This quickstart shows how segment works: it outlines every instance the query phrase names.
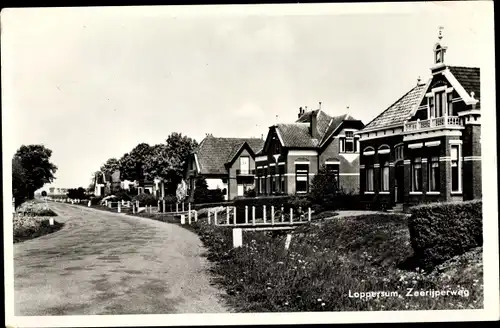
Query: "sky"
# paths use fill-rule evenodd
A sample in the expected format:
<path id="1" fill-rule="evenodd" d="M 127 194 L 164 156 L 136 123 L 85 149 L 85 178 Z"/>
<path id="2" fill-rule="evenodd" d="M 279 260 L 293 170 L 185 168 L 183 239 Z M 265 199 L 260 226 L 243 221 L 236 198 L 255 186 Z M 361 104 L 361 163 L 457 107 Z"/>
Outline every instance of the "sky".
<path id="1" fill-rule="evenodd" d="M 70 188 L 88 185 L 91 174 L 109 158 L 120 157 L 142 141 L 151 144 L 162 143 L 171 132 L 178 132 L 201 141 L 207 133 L 220 137 L 265 137 L 269 127 L 279 121 L 284 123 L 296 120 L 299 107 L 317 108 L 320 100 L 324 111 L 331 115 L 350 114 L 366 123 L 416 85 L 419 75 L 424 81 L 429 78 L 439 26 L 443 26 L 443 42 L 448 48 L 446 62 L 451 65 L 483 67 L 485 45 L 493 42 L 487 29 L 493 6 L 488 2 L 429 2 L 425 3 L 298 5 L 143 7 L 9 9 L 2 11 L 2 101 L 4 161 L 10 165 L 10 157 L 23 144 L 43 144 L 53 151 L 52 161 L 59 168 L 52 186 Z"/>

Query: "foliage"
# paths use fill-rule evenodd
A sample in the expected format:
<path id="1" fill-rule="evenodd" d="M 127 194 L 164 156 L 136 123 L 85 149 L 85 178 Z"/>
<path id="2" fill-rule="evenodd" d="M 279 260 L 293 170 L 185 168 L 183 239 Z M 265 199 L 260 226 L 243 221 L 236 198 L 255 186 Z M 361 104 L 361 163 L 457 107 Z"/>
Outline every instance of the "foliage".
<path id="1" fill-rule="evenodd" d="M 91 205 L 99 205 L 103 197 L 92 196 L 90 197 Z"/>
<path id="2" fill-rule="evenodd" d="M 16 213 L 21 216 L 30 216 L 35 217 L 35 216 L 39 217 L 46 216 L 58 216 L 55 212 L 50 209 L 47 203 L 34 200 L 30 200 L 23 203 L 16 209 Z"/>
<path id="3" fill-rule="evenodd" d="M 207 183 L 205 178 L 201 177 L 196 180 L 195 184 L 194 197 L 194 203 L 211 203 L 220 202 L 224 200 L 224 195 L 221 189 L 218 188 L 214 190 L 209 190 Z"/>
<path id="4" fill-rule="evenodd" d="M 419 270 L 407 271 L 399 269 L 397 265 L 412 255 L 406 219 L 397 215 L 366 215 L 299 227 L 294 231 L 289 250 L 284 249 L 286 234 L 267 232 L 243 232 L 243 247 L 232 249 L 231 229 L 207 224 L 206 220 L 201 220 L 187 227 L 197 232 L 209 251 L 208 259 L 216 263 L 212 271 L 219 277 L 217 283 L 225 289 L 228 295 L 226 300 L 239 312 L 269 312 L 391 310 L 417 310 L 483 308 L 482 262 L 480 249 L 463 259 L 448 264 L 442 270 L 426 274 Z M 461 290 L 462 296 L 434 297 L 406 297 L 409 287 L 416 291 L 445 290 L 456 291 Z M 352 297 L 352 293 L 366 292 L 385 291 L 398 293 L 391 297 L 370 297 L 363 299 Z"/>
<path id="5" fill-rule="evenodd" d="M 418 205 L 410 209 L 411 215 L 409 222 L 409 228 L 412 246 L 414 250 L 415 255 L 422 267 L 428 269 L 456 255 L 460 255 L 472 248 L 482 246 L 483 241 L 482 226 L 482 200 L 471 201 L 450 203 L 438 203 Z"/>
<path id="6" fill-rule="evenodd" d="M 110 176 L 114 173 L 120 169 L 120 165 L 119 161 L 115 158 L 110 158 L 101 166 L 100 171 L 101 172 L 105 174 L 106 176 Z"/>
<path id="7" fill-rule="evenodd" d="M 337 178 L 336 173 L 331 170 L 327 170 L 326 166 L 322 166 L 319 171 L 314 177 L 311 183 L 311 188 L 309 196 L 312 202 L 316 204 L 321 206 L 325 210 L 336 209 L 337 202 L 334 200 L 338 193 L 338 189 Z"/>
<path id="8" fill-rule="evenodd" d="M 246 197 L 252 198 L 257 196 L 256 192 L 254 188 L 250 188 L 250 189 L 245 190 L 244 195 Z"/>
<path id="9" fill-rule="evenodd" d="M 178 202 L 182 202 L 186 199 L 187 195 L 187 185 L 184 180 L 180 180 L 182 181 L 178 184 L 176 192 L 176 198 Z"/>
<path id="10" fill-rule="evenodd" d="M 12 160 L 12 176 L 13 196 L 15 200 L 15 207 L 19 206 L 23 202 L 24 202 L 28 195 L 26 188 L 26 178 L 27 180 L 26 174 L 21 162 L 20 158 L 14 157 Z"/>
<path id="11" fill-rule="evenodd" d="M 288 200 L 287 202 L 289 206 L 290 207 L 297 211 L 299 210 L 299 208 L 303 210 L 301 211 L 306 211 L 309 206 L 310 208 L 312 204 L 310 200 L 307 196 L 297 195 L 291 195 Z"/>
<path id="12" fill-rule="evenodd" d="M 14 214 L 13 219 L 13 239 L 14 243 L 16 243 L 31 239 L 50 233 L 54 232 L 62 228 L 63 224 L 58 222 L 54 220 L 54 225 L 50 226 L 49 219 L 47 216 L 27 216 L 16 214 Z"/>
<path id="13" fill-rule="evenodd" d="M 43 184 L 50 183 L 55 179 L 54 175 L 58 168 L 54 164 L 49 161 L 52 154 L 51 150 L 42 145 L 24 145 L 19 148 L 14 156 L 13 165 L 13 191 L 15 191 L 14 195 L 21 198 L 25 197 L 33 200 L 35 191 L 43 187 Z"/>
<path id="14" fill-rule="evenodd" d="M 85 189 L 82 187 L 78 187 L 80 188 L 76 188 L 68 189 L 67 196 L 68 198 L 73 199 L 87 199 L 88 197 L 85 192 Z"/>
<path id="15" fill-rule="evenodd" d="M 134 194 L 129 191 L 122 189 L 120 189 L 113 193 L 119 200 L 127 201 L 131 201 L 134 196 L 138 194 Z"/>
<path id="16" fill-rule="evenodd" d="M 124 154 L 119 161 L 119 167 L 121 176 L 121 180 L 138 181 L 143 180 L 145 177 L 144 167 L 146 162 L 147 157 L 152 153 L 152 147 L 146 143 L 140 143 L 128 153 Z"/>
<path id="17" fill-rule="evenodd" d="M 134 196 L 132 200 L 135 202 L 139 201 L 139 206 L 157 206 L 158 204 L 158 199 L 155 198 L 154 195 L 146 193 L 141 193 L 141 194 Z"/>

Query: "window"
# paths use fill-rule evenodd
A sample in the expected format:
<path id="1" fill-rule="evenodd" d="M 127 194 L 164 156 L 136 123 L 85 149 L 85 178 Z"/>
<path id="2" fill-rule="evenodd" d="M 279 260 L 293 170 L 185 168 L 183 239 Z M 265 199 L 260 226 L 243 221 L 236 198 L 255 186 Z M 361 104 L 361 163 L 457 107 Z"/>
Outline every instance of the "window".
<path id="1" fill-rule="evenodd" d="M 373 166 L 369 166 L 366 170 L 366 191 L 374 191 L 374 170 Z"/>
<path id="2" fill-rule="evenodd" d="M 451 148 L 451 168 L 452 192 L 458 192 L 461 190 L 460 187 L 460 168 L 461 170 L 460 156 L 459 145 L 452 145 Z"/>
<path id="3" fill-rule="evenodd" d="M 299 193 L 307 193 L 308 191 L 309 164 L 295 164 L 296 176 L 296 192 Z"/>
<path id="4" fill-rule="evenodd" d="M 452 92 L 451 92 L 447 94 L 447 114 L 448 116 L 452 116 L 453 115 L 453 111 L 452 96 L 453 96 Z"/>
<path id="5" fill-rule="evenodd" d="M 388 159 L 386 159 L 382 162 L 381 169 L 381 191 L 389 191 L 389 163 Z"/>
<path id="6" fill-rule="evenodd" d="M 434 103 L 434 99 L 433 97 L 429 97 L 428 99 L 429 105 L 429 112 L 430 114 L 429 113 L 430 118 L 436 117 Z"/>
<path id="7" fill-rule="evenodd" d="M 327 163 L 325 165 L 326 170 L 334 173 L 336 182 L 338 183 L 339 181 L 339 164 Z"/>
<path id="8" fill-rule="evenodd" d="M 411 183 L 412 191 L 421 191 L 422 185 L 422 173 L 421 158 L 417 157 L 413 159 L 411 167 Z"/>
<path id="9" fill-rule="evenodd" d="M 249 161 L 249 157 L 243 156 L 244 157 L 240 157 L 240 170 L 242 174 L 248 174 L 249 172 L 249 165 L 250 165 Z"/>
<path id="10" fill-rule="evenodd" d="M 269 179 L 270 183 L 270 191 L 271 193 L 275 193 L 276 189 L 275 176 L 275 166 L 270 166 L 270 171 L 269 175 L 270 175 Z"/>
<path id="11" fill-rule="evenodd" d="M 280 165 L 278 166 L 279 170 L 279 191 L 282 193 L 286 192 L 285 191 L 285 165 Z"/>
<path id="12" fill-rule="evenodd" d="M 429 180 L 429 191 L 439 191 L 439 181 L 440 177 L 439 173 L 439 157 L 435 156 L 434 156 L 430 158 L 429 158 L 428 162 Z"/>
<path id="13" fill-rule="evenodd" d="M 446 100 L 445 96 L 444 91 L 439 91 L 441 92 L 436 92 L 436 96 L 435 94 L 436 100 L 436 117 L 440 117 L 444 115 L 444 111 L 446 110 Z"/>
<path id="14" fill-rule="evenodd" d="M 404 159 L 403 146 L 401 145 L 396 147 L 395 148 L 395 161 L 403 160 Z"/>
<path id="15" fill-rule="evenodd" d="M 345 136 L 341 136 L 339 139 L 339 152 L 344 153 L 342 152 L 347 152 L 351 153 L 353 152 L 357 152 L 358 144 L 358 138 L 354 138 L 354 131 L 345 131 Z"/>

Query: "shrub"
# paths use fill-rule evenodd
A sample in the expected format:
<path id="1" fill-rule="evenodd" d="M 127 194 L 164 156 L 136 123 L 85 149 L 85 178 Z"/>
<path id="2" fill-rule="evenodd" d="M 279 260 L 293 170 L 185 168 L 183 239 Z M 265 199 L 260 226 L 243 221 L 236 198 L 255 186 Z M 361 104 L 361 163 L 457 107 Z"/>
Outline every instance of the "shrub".
<path id="1" fill-rule="evenodd" d="M 139 206 L 156 206 L 158 205 L 158 201 L 155 197 L 155 196 L 149 193 L 141 193 L 141 194 L 134 196 L 132 200 L 135 202 L 139 201 Z"/>
<path id="2" fill-rule="evenodd" d="M 15 214 L 13 218 L 13 239 L 14 243 L 20 242 L 26 240 L 31 239 L 59 230 L 64 225 L 54 220 L 54 225 L 51 226 L 47 217 L 45 216 L 27 216 L 19 215 Z"/>
<path id="3" fill-rule="evenodd" d="M 254 188 L 249 189 L 245 190 L 244 195 L 246 197 L 247 197 L 251 198 L 256 197 L 256 192 Z"/>
<path id="4" fill-rule="evenodd" d="M 335 198 L 338 193 L 337 177 L 335 172 L 327 169 L 324 165 L 314 177 L 311 183 L 311 190 L 309 196 L 312 202 L 321 206 L 325 210 L 336 209 L 337 202 Z"/>
<path id="5" fill-rule="evenodd" d="M 293 195 L 291 196 L 290 196 L 287 203 L 289 207 L 293 208 L 297 212 L 301 207 L 302 211 L 307 211 L 307 207 L 311 207 L 312 204 L 309 198 L 305 196 L 297 195 Z"/>
<path id="6" fill-rule="evenodd" d="M 214 190 L 209 190 L 205 178 L 200 178 L 196 180 L 194 194 L 193 193 L 194 202 L 199 203 L 209 203 L 220 202 L 224 200 L 224 194 L 222 190 L 218 188 Z"/>
<path id="7" fill-rule="evenodd" d="M 459 255 L 474 247 L 482 246 L 483 241 L 482 236 L 482 200 L 473 200 L 475 201 L 444 203 L 437 203 L 420 205 L 410 208 L 411 217 L 408 222 L 411 239 L 411 243 L 417 260 L 423 268 L 429 269 L 442 262 L 449 259 L 455 255 Z"/>
<path id="8" fill-rule="evenodd" d="M 57 216 L 57 214 L 53 211 L 44 203 L 39 202 L 35 200 L 30 200 L 32 201 L 27 201 L 23 203 L 17 208 L 16 212 L 18 215 L 25 216 L 35 217 L 50 216 Z"/>

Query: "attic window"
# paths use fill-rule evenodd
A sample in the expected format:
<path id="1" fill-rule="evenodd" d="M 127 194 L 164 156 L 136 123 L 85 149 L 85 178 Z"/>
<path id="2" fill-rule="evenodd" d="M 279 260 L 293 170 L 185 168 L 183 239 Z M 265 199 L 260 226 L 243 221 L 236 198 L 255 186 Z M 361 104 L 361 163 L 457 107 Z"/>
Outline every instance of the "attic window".
<path id="1" fill-rule="evenodd" d="M 357 141 L 354 137 L 354 131 L 345 131 L 345 136 L 341 136 L 339 139 L 339 152 L 342 153 L 356 153 L 358 148 Z"/>

